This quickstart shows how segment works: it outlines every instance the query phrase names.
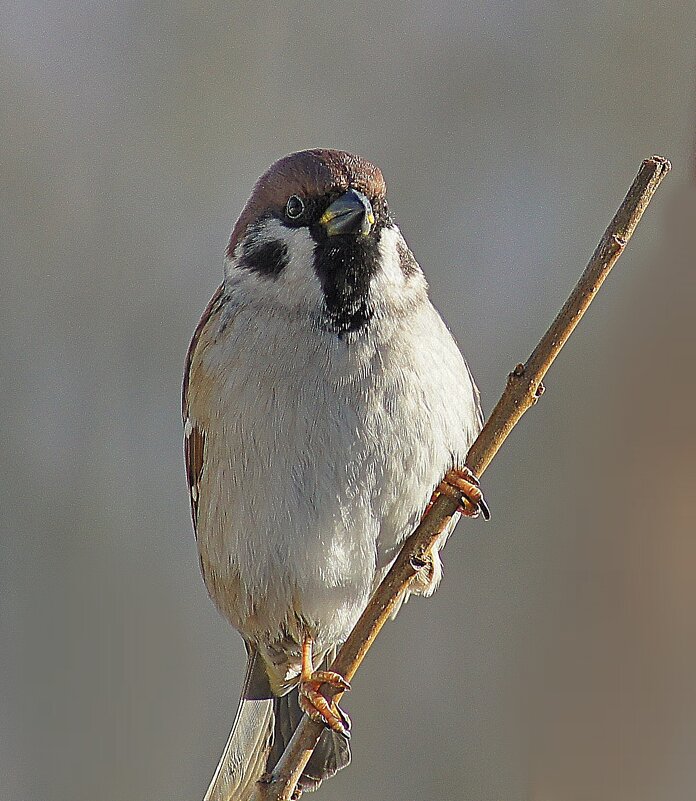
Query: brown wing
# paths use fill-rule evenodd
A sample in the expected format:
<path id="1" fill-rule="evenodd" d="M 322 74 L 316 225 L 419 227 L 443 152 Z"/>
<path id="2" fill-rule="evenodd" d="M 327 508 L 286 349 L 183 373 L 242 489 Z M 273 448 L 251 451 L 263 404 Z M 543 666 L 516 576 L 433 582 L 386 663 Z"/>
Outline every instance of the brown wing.
<path id="1" fill-rule="evenodd" d="M 187 479 L 189 488 L 191 511 L 194 531 L 197 535 L 198 507 L 201 475 L 202 475 L 204 463 L 205 435 L 198 426 L 189 424 L 185 429 L 184 446 Z"/>
<path id="2" fill-rule="evenodd" d="M 223 284 L 216 291 L 207 306 L 195 330 L 187 352 L 182 391 L 182 414 L 184 425 L 184 454 L 194 532 L 197 530 L 200 483 L 205 464 L 205 431 L 199 422 L 192 418 L 189 407 L 189 386 L 192 376 L 192 367 L 201 335 L 213 316 L 217 314 L 224 302 L 223 291 Z"/>

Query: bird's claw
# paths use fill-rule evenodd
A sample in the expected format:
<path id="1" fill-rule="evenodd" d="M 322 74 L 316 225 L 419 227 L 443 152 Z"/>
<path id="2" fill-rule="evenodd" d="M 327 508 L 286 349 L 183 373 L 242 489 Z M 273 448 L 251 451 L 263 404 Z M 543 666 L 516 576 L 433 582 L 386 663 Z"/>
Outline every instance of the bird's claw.
<path id="1" fill-rule="evenodd" d="M 434 492 L 431 504 L 438 495 L 444 494 L 459 502 L 459 511 L 462 515 L 474 518 L 481 514 L 486 521 L 490 519 L 491 513 L 482 493 L 478 479 L 468 467 L 450 469 Z"/>
<path id="2" fill-rule="evenodd" d="M 321 685 L 326 684 L 343 693 L 351 688 L 349 684 L 341 675 L 331 671 L 314 671 L 309 678 L 301 680 L 299 686 L 299 704 L 302 710 L 314 721 L 324 725 L 348 739 L 350 739 L 351 722 L 346 713 L 342 711 L 334 699 L 330 701 L 321 693 Z"/>

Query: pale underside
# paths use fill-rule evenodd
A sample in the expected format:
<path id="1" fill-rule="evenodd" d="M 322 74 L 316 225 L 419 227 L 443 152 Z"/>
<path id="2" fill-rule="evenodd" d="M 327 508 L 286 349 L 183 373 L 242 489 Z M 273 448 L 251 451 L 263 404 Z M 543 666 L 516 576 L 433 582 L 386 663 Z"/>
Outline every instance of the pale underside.
<path id="1" fill-rule="evenodd" d="M 467 367 L 451 335 L 428 300 L 422 276 L 405 292 L 403 275 L 385 259 L 385 269 L 374 280 L 372 290 L 378 301 L 389 304 L 390 293 L 402 303 L 397 314 L 378 313 L 366 332 L 344 340 L 313 325 L 308 315 L 284 302 L 293 292 L 278 286 L 280 301 L 250 304 L 243 301 L 252 277 L 233 267 L 229 269 L 223 299 L 202 328 L 190 365 L 186 434 L 199 431 L 204 440 L 203 469 L 193 489 L 198 547 L 206 586 L 218 609 L 262 655 L 274 687 L 280 690 L 299 668 L 299 646 L 305 634 L 314 638 L 318 655 L 345 639 L 378 582 L 417 523 L 437 483 L 449 467 L 463 464 L 468 448 L 480 428 L 479 400 Z M 431 592 L 439 582 L 440 566 L 437 558 L 431 578 L 421 591 Z M 385 253 L 393 242 L 383 235 Z M 301 288 L 305 298 L 316 290 Z M 291 261 L 288 280 L 293 281 Z"/>

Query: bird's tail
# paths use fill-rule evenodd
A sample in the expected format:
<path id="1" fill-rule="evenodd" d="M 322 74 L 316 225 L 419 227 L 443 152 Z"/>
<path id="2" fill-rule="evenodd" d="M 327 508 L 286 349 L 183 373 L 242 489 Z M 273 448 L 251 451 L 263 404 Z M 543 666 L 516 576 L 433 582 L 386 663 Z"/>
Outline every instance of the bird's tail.
<path id="1" fill-rule="evenodd" d="M 203 801 L 253 801 L 256 783 L 263 774 L 272 772 L 304 714 L 299 706 L 296 687 L 282 697 L 273 696 L 261 657 L 254 649 L 250 649 L 241 699 L 229 738 Z M 323 733 L 301 777 L 298 788 L 303 791 L 316 789 L 323 779 L 328 778 L 350 763 L 350 751 L 348 743 L 341 735 L 327 729 Z"/>
<path id="2" fill-rule="evenodd" d="M 254 786 L 265 770 L 273 738 L 274 713 L 273 709 L 274 701 L 262 662 L 256 651 L 249 649 L 246 672 L 240 702 L 229 738 L 203 801 L 246 801 L 252 797 Z"/>

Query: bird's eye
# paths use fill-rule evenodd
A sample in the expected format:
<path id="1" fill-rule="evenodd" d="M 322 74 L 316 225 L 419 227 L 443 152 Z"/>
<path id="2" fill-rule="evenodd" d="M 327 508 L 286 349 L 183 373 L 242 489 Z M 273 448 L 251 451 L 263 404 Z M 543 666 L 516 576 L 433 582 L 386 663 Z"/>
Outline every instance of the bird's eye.
<path id="1" fill-rule="evenodd" d="M 305 205 L 301 198 L 296 195 L 292 195 L 289 199 L 286 206 L 286 213 L 287 217 L 294 220 L 299 218 L 303 213 L 305 209 Z"/>

